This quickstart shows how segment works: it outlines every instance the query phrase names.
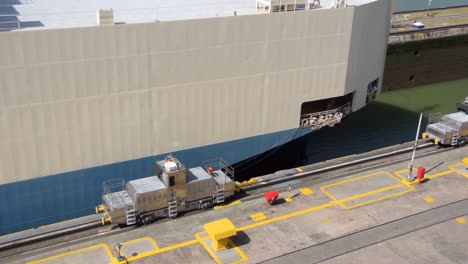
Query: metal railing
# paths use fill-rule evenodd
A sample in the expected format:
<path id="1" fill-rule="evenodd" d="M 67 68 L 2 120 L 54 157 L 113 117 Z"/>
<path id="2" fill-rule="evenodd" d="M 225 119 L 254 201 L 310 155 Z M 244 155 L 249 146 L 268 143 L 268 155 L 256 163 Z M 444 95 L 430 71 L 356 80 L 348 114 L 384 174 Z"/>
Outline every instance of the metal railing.
<path id="1" fill-rule="evenodd" d="M 323 111 L 302 115 L 300 122 L 300 127 L 310 127 L 314 130 L 317 130 L 325 126 L 333 127 L 336 123 L 337 124 L 341 123 L 342 118 L 350 114 L 351 112 L 351 104 L 353 103 L 349 102 L 339 107 L 334 109 Z"/>
<path id="2" fill-rule="evenodd" d="M 112 202 L 114 204 L 118 206 L 118 207 L 122 207 L 125 206 L 125 201 L 123 196 L 119 193 L 125 189 L 125 182 L 123 178 L 118 178 L 120 179 L 114 179 L 103 182 L 103 195 L 107 195 Z"/>
<path id="3" fill-rule="evenodd" d="M 217 159 L 208 160 L 203 162 L 204 166 L 205 170 L 206 169 L 209 167 L 211 167 L 213 171 L 220 170 L 224 172 L 231 180 L 234 180 L 235 175 L 234 172 L 234 168 L 229 165 L 226 161 L 221 158 L 217 158 Z"/>

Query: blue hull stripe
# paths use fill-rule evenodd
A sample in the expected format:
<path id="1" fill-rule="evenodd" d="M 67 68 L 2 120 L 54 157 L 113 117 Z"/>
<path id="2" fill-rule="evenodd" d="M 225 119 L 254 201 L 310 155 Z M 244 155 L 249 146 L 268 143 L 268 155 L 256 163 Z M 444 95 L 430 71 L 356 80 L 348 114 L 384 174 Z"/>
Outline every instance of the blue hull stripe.
<path id="1" fill-rule="evenodd" d="M 167 153 L 104 165 L 46 176 L 30 180 L 0 185 L 0 199 L 1 203 L 0 210 L 0 235 L 6 234 L 94 213 L 94 207 L 101 203 L 102 187 L 102 182 L 110 179 L 123 178 L 127 181 L 152 175 L 152 163 L 165 157 Z M 311 129 L 293 129 L 283 131 L 195 148 L 179 151 L 173 153 L 187 168 L 201 166 L 203 161 L 220 157 L 232 164 L 243 160 L 309 133 Z"/>

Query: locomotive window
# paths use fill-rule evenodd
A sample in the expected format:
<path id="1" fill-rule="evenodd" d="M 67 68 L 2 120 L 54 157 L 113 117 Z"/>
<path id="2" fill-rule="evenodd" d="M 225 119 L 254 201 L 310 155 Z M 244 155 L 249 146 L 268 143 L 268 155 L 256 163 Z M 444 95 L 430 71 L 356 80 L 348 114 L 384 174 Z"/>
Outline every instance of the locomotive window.
<path id="1" fill-rule="evenodd" d="M 170 176 L 169 180 L 170 182 L 170 187 L 174 186 L 175 184 L 175 176 Z"/>

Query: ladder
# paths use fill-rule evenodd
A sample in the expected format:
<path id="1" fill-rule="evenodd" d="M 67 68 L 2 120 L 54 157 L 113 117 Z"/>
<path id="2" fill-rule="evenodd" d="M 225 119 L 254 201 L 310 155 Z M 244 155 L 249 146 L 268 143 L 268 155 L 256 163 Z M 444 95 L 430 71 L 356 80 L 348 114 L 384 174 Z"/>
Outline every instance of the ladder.
<path id="1" fill-rule="evenodd" d="M 451 140 L 451 145 L 453 146 L 457 146 L 459 142 L 459 136 L 457 132 L 454 132 L 454 133 Z"/>
<path id="2" fill-rule="evenodd" d="M 224 185 L 218 185 L 216 186 L 215 201 L 217 204 L 222 203 L 225 201 L 224 190 Z"/>
<path id="3" fill-rule="evenodd" d="M 173 218 L 177 216 L 177 200 L 173 200 L 175 201 L 170 201 L 168 204 L 168 216 L 172 218 Z"/>
<path id="4" fill-rule="evenodd" d="M 135 206 L 133 205 L 127 205 L 126 208 L 126 224 L 128 225 L 132 225 L 136 223 L 136 213 Z"/>

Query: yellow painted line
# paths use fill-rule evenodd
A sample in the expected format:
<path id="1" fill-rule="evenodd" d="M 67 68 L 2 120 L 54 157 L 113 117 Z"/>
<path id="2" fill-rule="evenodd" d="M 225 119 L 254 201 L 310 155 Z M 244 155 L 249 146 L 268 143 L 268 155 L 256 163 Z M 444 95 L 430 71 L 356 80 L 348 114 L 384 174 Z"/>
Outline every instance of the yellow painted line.
<path id="1" fill-rule="evenodd" d="M 313 191 L 309 188 L 301 188 L 300 191 L 303 195 L 309 195 L 313 194 Z"/>
<path id="2" fill-rule="evenodd" d="M 234 242 L 231 241 L 233 240 L 228 239 L 228 243 L 231 247 L 233 249 L 238 253 L 241 258 L 240 260 L 232 262 L 233 263 L 240 263 L 244 262 L 248 260 L 248 258 Z"/>
<path id="3" fill-rule="evenodd" d="M 323 186 L 320 188 L 323 193 L 331 199 L 332 199 L 334 203 L 340 205 L 342 207 L 344 207 L 344 205 L 339 202 L 336 198 L 325 190 L 324 186 Z"/>
<path id="4" fill-rule="evenodd" d="M 214 210 L 216 210 L 231 206 L 240 204 L 241 202 L 240 200 L 236 200 L 234 201 L 233 201 L 227 204 L 219 205 L 213 207 Z"/>
<path id="5" fill-rule="evenodd" d="M 140 238 L 123 242 L 121 243 L 123 246 L 128 245 L 133 243 L 137 243 L 143 241 L 149 241 L 152 245 L 154 249 L 141 252 L 137 252 L 138 254 L 134 256 L 125 256 L 128 262 L 129 261 L 133 261 L 150 256 L 160 253 L 160 250 L 156 242 L 152 238 L 148 237 L 142 237 L 144 238 Z M 115 249 L 117 253 L 118 252 L 118 248 L 116 247 Z"/>
<path id="6" fill-rule="evenodd" d="M 83 248 L 64 253 L 59 254 L 49 257 L 28 263 L 31 264 L 40 263 L 52 260 L 54 260 L 71 255 L 86 251 L 97 249 L 102 247 L 105 250 L 109 257 L 111 261 L 111 263 L 118 263 L 118 261 L 112 254 L 109 247 L 108 248 L 107 244 L 102 243 L 96 245 Z"/>
<path id="7" fill-rule="evenodd" d="M 368 196 L 376 194 L 390 190 L 398 188 L 405 186 L 406 187 L 408 187 L 401 183 L 399 183 L 397 184 L 388 186 L 377 189 L 367 192 L 362 193 L 360 194 L 345 198 L 339 200 L 340 203 L 343 204 L 346 202 L 354 200 Z"/>
<path id="8" fill-rule="evenodd" d="M 150 237 L 141 237 L 143 238 L 139 238 L 127 241 L 121 243 L 121 245 L 126 245 L 139 242 L 142 241 L 148 241 L 153 245 L 154 249 L 159 250 L 159 248 L 156 242 Z"/>
<path id="9" fill-rule="evenodd" d="M 466 224 L 466 219 L 462 217 L 459 217 L 455 219 L 456 221 L 457 222 L 461 224 Z"/>
<path id="10" fill-rule="evenodd" d="M 197 244 L 199 241 L 196 239 L 192 239 L 194 240 L 191 240 L 177 244 L 170 246 L 162 248 L 161 247 L 159 251 L 160 253 L 164 252 L 179 248 L 185 247 L 188 246 L 195 244 Z"/>
<path id="11" fill-rule="evenodd" d="M 447 170 L 449 171 L 446 171 L 434 174 L 429 175 L 424 178 L 427 178 L 432 179 L 443 176 L 450 174 L 454 173 L 453 172 L 452 170 Z"/>
<path id="12" fill-rule="evenodd" d="M 329 202 L 331 203 L 328 203 L 298 211 L 291 213 L 283 215 L 257 222 L 252 224 L 237 228 L 237 231 L 243 231 L 251 229 L 257 227 L 272 223 L 287 219 L 298 216 L 308 213 L 314 212 L 326 208 L 335 206 L 337 203 L 333 202 Z"/>
<path id="13" fill-rule="evenodd" d="M 389 173 L 384 171 L 380 171 L 376 172 L 373 173 L 369 174 L 368 174 L 361 176 L 355 177 L 345 180 L 340 181 L 324 186 L 320 187 L 325 189 L 333 186 L 340 185 L 346 183 L 355 181 L 366 178 L 376 176 L 382 174 L 384 174 L 388 176 L 392 174 Z"/>
<path id="14" fill-rule="evenodd" d="M 389 173 L 388 174 L 389 176 L 398 181 L 401 181 L 401 178 L 394 175 L 395 174 Z M 407 180 L 404 178 L 403 176 L 403 180 Z M 408 171 L 407 169 L 406 171 Z"/>
<path id="15" fill-rule="evenodd" d="M 259 221 L 265 219 L 266 219 L 266 215 L 264 213 L 260 212 L 261 213 L 252 214 L 250 217 L 251 219 L 255 221 Z"/>
<path id="16" fill-rule="evenodd" d="M 290 197 L 286 197 L 288 198 L 285 198 L 286 203 L 287 202 L 291 202 L 293 199 Z"/>
<path id="17" fill-rule="evenodd" d="M 402 173 L 408 174 L 408 169 L 404 169 L 406 170 L 402 170 L 395 172 L 395 176 L 396 175 L 400 178 L 402 183 L 408 186 L 413 185 L 418 183 L 418 181 L 416 178 L 415 180 L 410 182 L 405 179 L 407 178 L 403 176 Z M 455 172 L 452 170 L 449 170 L 441 172 L 434 174 L 425 174 L 424 178 L 433 179 L 439 177 L 448 175 Z M 417 170 L 416 170 L 412 172 L 416 174 L 414 176 L 418 175 L 417 174 Z"/>
<path id="18" fill-rule="evenodd" d="M 303 169 L 300 167 L 294 169 L 298 172 L 303 172 Z"/>
<path id="19" fill-rule="evenodd" d="M 209 239 L 209 237 L 203 238 L 200 237 L 200 234 L 206 232 L 202 232 L 200 233 L 195 234 L 196 240 L 198 244 L 199 242 L 208 253 L 215 261 L 215 262 L 219 264 L 223 264 L 222 262 L 217 256 L 203 241 Z"/>
<path id="20" fill-rule="evenodd" d="M 425 197 L 424 199 L 426 202 L 431 203 L 435 202 L 435 199 L 429 196 Z"/>
<path id="21" fill-rule="evenodd" d="M 327 225 L 331 223 L 330 220 L 326 219 L 328 220 L 323 221 L 323 224 Z"/>
<path id="22" fill-rule="evenodd" d="M 344 206 L 345 209 L 354 209 L 354 208 L 369 204 L 373 203 L 387 199 L 398 196 L 414 191 L 413 187 L 412 189 L 408 189 L 401 192 L 395 193 L 390 194 L 385 196 L 379 197 L 375 199 L 370 200 L 357 204 L 350 206 Z"/>
<path id="23" fill-rule="evenodd" d="M 448 165 L 449 168 L 456 173 L 463 176 L 464 177 L 468 178 L 468 171 L 467 169 L 467 173 L 464 173 L 454 167 L 461 166 L 463 166 L 467 168 L 468 168 L 468 166 L 466 164 L 462 163 L 457 163 L 455 164 Z"/>
<path id="24" fill-rule="evenodd" d="M 400 170 L 393 173 L 398 177 L 400 181 L 406 181 L 407 183 L 407 177 L 400 175 L 403 173 L 407 173 L 408 171 L 408 169 L 402 169 L 404 170 Z"/>

